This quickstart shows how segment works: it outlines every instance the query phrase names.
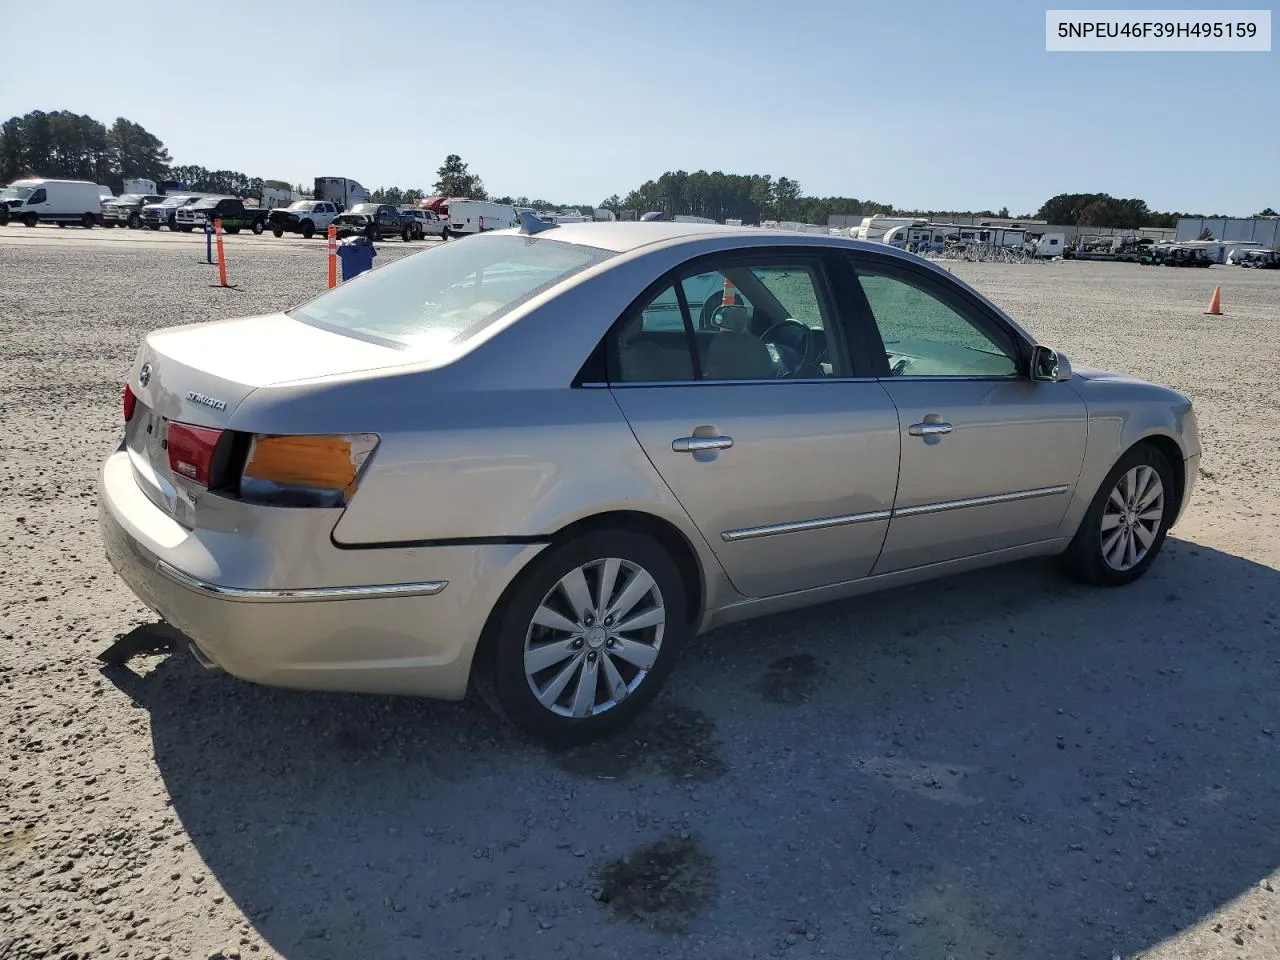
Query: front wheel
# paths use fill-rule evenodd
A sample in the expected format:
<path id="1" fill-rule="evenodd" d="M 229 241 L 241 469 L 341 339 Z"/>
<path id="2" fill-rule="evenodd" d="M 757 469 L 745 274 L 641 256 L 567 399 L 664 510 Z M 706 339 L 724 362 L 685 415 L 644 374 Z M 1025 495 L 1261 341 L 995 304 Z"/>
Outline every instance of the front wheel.
<path id="1" fill-rule="evenodd" d="M 549 548 L 535 559 L 500 602 L 475 661 L 476 686 L 495 710 L 530 736 L 557 746 L 595 740 L 625 726 L 655 697 L 671 671 L 681 645 L 691 631 L 684 584 L 675 562 L 659 543 L 647 536 L 622 529 L 589 533 Z"/>
<path id="2" fill-rule="evenodd" d="M 1100 586 L 1119 586 L 1132 582 L 1144 574 L 1160 551 L 1176 513 L 1177 492 L 1172 469 L 1164 456 L 1152 446 L 1143 444 L 1125 454 L 1103 481 L 1062 560 L 1068 572 L 1080 580 Z"/>
<path id="3" fill-rule="evenodd" d="M 37 226 L 38 222 L 38 216 L 34 213 L 25 213 L 21 219 L 24 225 L 29 228 L 33 228 Z"/>
<path id="4" fill-rule="evenodd" d="M 129 229 L 139 229 L 141 226 L 141 219 L 139 214 L 135 212 L 130 214 L 127 222 Z"/>
<path id="5" fill-rule="evenodd" d="M 264 231 L 264 223 L 259 220 L 253 222 L 251 229 L 254 235 L 261 235 Z"/>
<path id="6" fill-rule="evenodd" d="M 282 238 L 284 234 L 284 230 L 277 228 L 272 230 L 273 236 L 276 238 Z"/>

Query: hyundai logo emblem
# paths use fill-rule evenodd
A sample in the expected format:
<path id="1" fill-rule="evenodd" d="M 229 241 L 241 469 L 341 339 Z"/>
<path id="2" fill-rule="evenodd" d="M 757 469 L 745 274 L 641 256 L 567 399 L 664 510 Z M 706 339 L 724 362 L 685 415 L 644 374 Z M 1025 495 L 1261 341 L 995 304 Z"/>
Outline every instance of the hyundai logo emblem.
<path id="1" fill-rule="evenodd" d="M 152 367 L 150 363 L 144 363 L 139 372 L 139 382 L 141 386 L 147 386 L 151 377 Z"/>

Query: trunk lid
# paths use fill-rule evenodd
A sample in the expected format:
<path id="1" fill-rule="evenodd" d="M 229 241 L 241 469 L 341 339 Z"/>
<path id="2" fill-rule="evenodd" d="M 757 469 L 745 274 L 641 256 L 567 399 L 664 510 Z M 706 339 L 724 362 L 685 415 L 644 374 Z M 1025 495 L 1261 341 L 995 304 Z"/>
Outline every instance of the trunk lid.
<path id="1" fill-rule="evenodd" d="M 172 424 L 225 431 L 239 405 L 258 388 L 364 370 L 402 365 L 408 361 L 404 352 L 309 326 L 280 313 L 264 316 L 163 329 L 148 335 L 139 351 L 128 383 L 136 398 L 134 414 L 125 427 L 125 442 L 139 484 L 151 501 L 186 526 L 196 526 L 195 506 L 206 489 L 171 469 L 168 442 Z"/>

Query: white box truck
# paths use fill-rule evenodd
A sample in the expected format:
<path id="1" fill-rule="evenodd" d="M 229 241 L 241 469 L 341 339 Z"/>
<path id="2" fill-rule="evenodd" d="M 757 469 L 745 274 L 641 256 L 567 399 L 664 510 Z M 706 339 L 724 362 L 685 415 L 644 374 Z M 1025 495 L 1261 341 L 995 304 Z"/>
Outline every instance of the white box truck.
<path id="1" fill-rule="evenodd" d="M 33 178 L 14 181 L 0 193 L 0 225 L 17 222 L 33 228 L 39 221 L 63 224 L 77 224 L 87 229 L 101 223 L 102 201 L 99 185 L 93 182 Z"/>
<path id="2" fill-rule="evenodd" d="M 487 201 L 481 201 L 464 198 L 450 198 L 448 202 L 448 215 L 449 233 L 453 235 L 470 234 L 516 226 L 518 221 L 514 206 Z"/>

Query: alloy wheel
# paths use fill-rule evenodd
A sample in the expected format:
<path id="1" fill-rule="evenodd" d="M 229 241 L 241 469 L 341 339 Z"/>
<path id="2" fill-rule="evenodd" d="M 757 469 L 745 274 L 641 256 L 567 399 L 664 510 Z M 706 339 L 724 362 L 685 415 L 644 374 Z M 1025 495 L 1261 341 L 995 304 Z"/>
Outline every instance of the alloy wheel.
<path id="1" fill-rule="evenodd" d="M 585 718 L 602 714 L 630 696 L 645 679 L 656 663 L 666 624 L 666 609 L 657 582 L 642 566 L 624 559 L 606 558 L 583 564 L 566 573 L 540 601 L 524 640 L 524 664 L 526 679 L 536 699 L 548 710 L 562 717 Z"/>
<path id="2" fill-rule="evenodd" d="M 1164 515 L 1164 489 L 1158 472 L 1151 466 L 1144 464 L 1133 467 L 1122 475 L 1106 501 L 1101 520 L 1101 542 L 1103 557 L 1109 567 L 1118 572 L 1125 572 L 1133 568 L 1145 558 L 1159 533 Z"/>

